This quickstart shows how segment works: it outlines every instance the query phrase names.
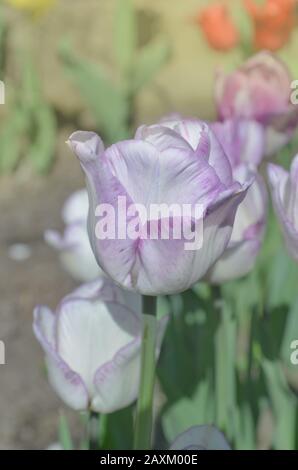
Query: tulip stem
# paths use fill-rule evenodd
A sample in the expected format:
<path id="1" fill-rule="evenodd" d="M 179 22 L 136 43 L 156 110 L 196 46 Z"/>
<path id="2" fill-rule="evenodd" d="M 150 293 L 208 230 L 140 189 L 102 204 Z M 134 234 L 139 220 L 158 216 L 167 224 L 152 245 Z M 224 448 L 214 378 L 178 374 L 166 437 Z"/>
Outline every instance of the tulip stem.
<path id="1" fill-rule="evenodd" d="M 99 414 L 95 412 L 91 411 L 89 413 L 87 424 L 87 444 L 88 450 L 98 450 L 99 446 L 99 431 L 98 433 L 99 427 Z"/>
<path id="2" fill-rule="evenodd" d="M 153 402 L 155 375 L 155 368 L 156 362 L 155 358 L 157 327 L 156 310 L 157 298 L 155 297 L 143 296 L 143 333 L 142 342 L 141 365 L 141 373 L 139 395 L 137 405 L 134 441 L 134 449 L 147 450 L 151 448 L 153 413 Z"/>

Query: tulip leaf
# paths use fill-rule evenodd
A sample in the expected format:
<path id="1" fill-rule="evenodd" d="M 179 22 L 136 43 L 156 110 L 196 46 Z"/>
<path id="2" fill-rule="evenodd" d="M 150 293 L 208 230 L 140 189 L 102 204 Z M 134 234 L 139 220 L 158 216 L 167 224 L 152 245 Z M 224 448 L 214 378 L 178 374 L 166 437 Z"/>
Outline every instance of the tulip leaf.
<path id="1" fill-rule="evenodd" d="M 268 272 L 268 307 L 272 309 L 283 304 L 287 305 L 291 304 L 293 298 L 295 298 L 297 290 L 297 266 L 287 253 L 285 247 L 282 245 L 270 264 L 267 266 Z"/>
<path id="2" fill-rule="evenodd" d="M 234 436 L 235 446 L 236 450 L 254 450 L 256 442 L 255 437 L 255 425 L 252 411 L 248 402 L 244 402 L 236 408 L 236 427 Z"/>
<path id="3" fill-rule="evenodd" d="M 213 388 L 210 382 L 210 376 L 200 382 L 193 396 L 188 398 L 182 398 L 168 407 L 166 407 L 162 414 L 162 423 L 164 434 L 168 442 L 173 442 L 177 435 L 181 434 L 186 429 L 199 424 L 206 423 L 210 423 L 214 422 L 214 403 Z"/>
<path id="4" fill-rule="evenodd" d="M 170 316 L 168 325 L 163 343 L 163 347 L 158 365 L 158 375 L 163 389 L 168 399 L 171 403 L 185 396 L 192 396 L 200 379 L 205 377 L 210 365 L 213 361 L 214 352 L 210 345 L 211 338 L 215 331 L 216 325 L 216 318 L 210 310 L 210 305 L 209 296 L 205 297 L 200 293 L 189 290 L 181 295 L 177 295 L 169 297 L 170 307 L 169 305 Z M 204 358 L 204 360 L 199 360 L 199 358 Z"/>
<path id="5" fill-rule="evenodd" d="M 5 58 L 6 50 L 6 39 L 8 31 L 8 29 L 3 13 L 2 9 L 1 7 L 0 16 L 0 75 L 0 79 L 2 79 L 4 72 L 5 61 L 6 57 Z"/>
<path id="6" fill-rule="evenodd" d="M 29 151 L 29 157 L 33 163 L 37 171 L 41 173 L 44 173 L 48 171 L 54 160 L 55 145 L 56 139 L 56 119 L 53 110 L 46 105 L 42 105 L 34 111 L 35 133 L 35 137 Z"/>
<path id="7" fill-rule="evenodd" d="M 134 408 L 131 406 L 109 414 L 101 416 L 100 420 L 101 424 L 100 441 L 100 445 L 101 449 L 114 450 L 131 450 L 133 446 L 133 412 Z"/>
<path id="8" fill-rule="evenodd" d="M 10 115 L 2 127 L 0 134 L 0 171 L 5 172 L 10 172 L 15 169 L 19 161 L 24 143 L 24 134 L 27 124 L 27 114 L 25 110 L 19 106 L 15 106 Z"/>
<path id="9" fill-rule="evenodd" d="M 136 17 L 132 0 L 118 0 L 116 8 L 115 40 L 115 50 L 117 62 L 121 70 L 124 75 L 129 75 L 131 71 L 132 65 L 135 57 L 137 44 L 137 30 Z"/>
<path id="10" fill-rule="evenodd" d="M 298 365 L 292 363 L 291 358 L 293 351 L 291 347 L 293 341 L 298 341 L 298 298 L 296 298 L 291 307 L 289 311 L 287 316 L 286 325 L 282 342 L 281 348 L 281 352 L 280 354 L 282 359 L 287 366 L 296 370 Z"/>
<path id="11" fill-rule="evenodd" d="M 59 441 L 62 446 L 64 450 L 73 450 L 74 448 L 70 429 L 66 418 L 64 414 L 61 411 L 59 418 L 59 426 L 58 430 L 59 436 Z"/>
<path id="12" fill-rule="evenodd" d="M 140 51 L 134 67 L 134 73 L 131 87 L 133 93 L 137 93 L 143 86 L 150 82 L 156 73 L 167 61 L 170 55 L 170 48 L 169 43 L 165 40 L 159 40 L 144 46 L 142 50 Z"/>
<path id="13" fill-rule="evenodd" d="M 125 93 L 113 83 L 101 66 L 84 60 L 75 55 L 68 43 L 63 43 L 60 49 L 60 53 L 65 69 L 74 81 L 92 112 L 97 126 L 101 128 L 107 141 L 110 143 L 127 138 L 129 134 L 127 123 L 129 115 L 129 104 Z"/>
<path id="14" fill-rule="evenodd" d="M 295 449 L 296 417 L 297 411 L 297 399 L 291 391 L 288 386 L 280 365 L 277 361 L 270 361 L 264 358 L 261 363 L 265 376 L 269 395 L 271 399 L 275 422 L 274 441 L 275 450 L 291 450 Z"/>
<path id="15" fill-rule="evenodd" d="M 216 423 L 220 429 L 224 430 L 229 438 L 233 438 L 235 431 L 236 387 L 235 365 L 236 363 L 236 322 L 230 307 L 224 300 L 220 299 L 218 307 L 219 318 L 219 322 L 215 338 L 215 390 L 216 412 Z"/>

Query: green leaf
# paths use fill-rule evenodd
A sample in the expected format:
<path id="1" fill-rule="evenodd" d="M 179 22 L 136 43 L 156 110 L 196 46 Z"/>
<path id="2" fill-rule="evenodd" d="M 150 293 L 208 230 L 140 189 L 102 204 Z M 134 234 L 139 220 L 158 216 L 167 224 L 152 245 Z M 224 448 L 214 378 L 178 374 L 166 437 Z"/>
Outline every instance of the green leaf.
<path id="1" fill-rule="evenodd" d="M 256 442 L 255 439 L 255 425 L 249 403 L 245 402 L 237 407 L 236 416 L 236 428 L 234 438 L 236 450 L 254 450 Z"/>
<path id="2" fill-rule="evenodd" d="M 61 412 L 59 418 L 59 426 L 58 430 L 59 436 L 59 440 L 64 450 L 73 450 L 73 444 L 70 429 L 66 418 L 64 414 Z"/>
<path id="3" fill-rule="evenodd" d="M 216 423 L 219 428 L 225 432 L 230 439 L 234 438 L 235 424 L 236 394 L 236 377 L 235 373 L 236 355 L 236 321 L 232 314 L 232 311 L 225 301 L 221 299 L 222 305 L 219 309 L 220 320 L 215 337 L 215 389 L 216 411 Z"/>
<path id="4" fill-rule="evenodd" d="M 165 436 L 168 442 L 173 442 L 176 437 L 186 429 L 201 424 L 210 424 L 214 422 L 214 404 L 213 387 L 211 386 L 210 377 L 200 382 L 194 395 L 189 398 L 183 398 L 166 408 L 162 414 L 162 425 Z"/>
<path id="5" fill-rule="evenodd" d="M 195 391 L 199 381 L 205 378 L 210 366 L 213 362 L 214 352 L 211 346 L 212 339 L 215 331 L 217 320 L 210 307 L 210 301 L 209 296 L 205 297 L 200 293 L 189 290 L 181 295 L 174 295 L 169 297 L 169 308 L 170 316 L 168 325 L 163 343 L 163 347 L 158 365 L 158 375 L 164 392 L 171 403 L 176 401 L 183 397 L 187 396 L 191 397 Z"/>
<path id="6" fill-rule="evenodd" d="M 291 348 L 292 341 L 298 340 L 298 298 L 296 298 L 291 307 L 287 316 L 286 326 L 281 347 L 281 357 L 285 364 L 290 368 L 297 370 L 297 365 L 293 365 L 291 361 L 291 355 L 293 351 Z"/>
<path id="7" fill-rule="evenodd" d="M 15 169 L 19 161 L 24 143 L 24 134 L 27 124 L 27 115 L 26 111 L 18 106 L 15 106 L 3 125 L 0 134 L 0 172 L 10 172 Z"/>
<path id="8" fill-rule="evenodd" d="M 132 0 L 118 0 L 116 10 L 115 39 L 115 50 L 117 62 L 123 74 L 129 76 L 131 71 L 136 53 L 137 41 L 137 32 L 136 17 Z"/>
<path id="9" fill-rule="evenodd" d="M 263 358 L 262 365 L 266 380 L 269 396 L 270 396 L 274 413 L 275 424 L 274 439 L 274 447 L 278 450 L 295 450 L 296 417 L 297 409 L 297 399 L 290 390 L 287 384 L 280 365 L 277 361 L 270 361 Z"/>
<path id="10" fill-rule="evenodd" d="M 283 244 L 276 255 L 272 260 L 271 264 L 268 268 L 268 297 L 267 304 L 270 309 L 283 304 L 287 305 L 291 304 L 297 293 L 297 266 L 287 253 Z"/>
<path id="11" fill-rule="evenodd" d="M 4 69 L 6 50 L 6 40 L 8 31 L 8 27 L 4 17 L 2 6 L 1 5 L 0 16 L 0 75 L 0 79 L 3 79 Z"/>
<path id="12" fill-rule="evenodd" d="M 67 43 L 63 43 L 60 49 L 60 54 L 64 64 L 65 69 L 71 76 L 93 114 L 95 120 L 98 127 L 101 128 L 108 143 L 112 143 L 129 137 L 129 127 L 128 123 L 129 115 L 129 103 L 126 95 L 120 88 L 115 86 L 102 68 L 97 64 L 90 63 L 77 57 L 73 52 Z"/>
<path id="13" fill-rule="evenodd" d="M 57 127 L 55 115 L 51 108 L 44 104 L 35 109 L 34 114 L 34 126 L 35 136 L 32 144 L 30 148 L 28 157 L 33 163 L 37 171 L 41 173 L 46 173 L 50 168 L 54 160 L 56 141 L 56 133 Z"/>
<path id="14" fill-rule="evenodd" d="M 133 74 L 131 87 L 132 93 L 136 93 L 145 85 L 152 80 L 155 75 L 164 64 L 166 63 L 170 56 L 170 46 L 167 40 L 160 40 L 147 45 L 140 51 L 134 67 L 134 74 Z"/>
<path id="15" fill-rule="evenodd" d="M 41 103 L 43 102 L 41 90 L 41 82 L 35 67 L 29 55 L 25 54 L 22 58 L 22 83 L 20 96 L 20 100 L 23 106 L 30 111 L 32 111 L 40 106 Z"/>
<path id="16" fill-rule="evenodd" d="M 101 433 L 100 432 L 101 449 L 114 450 L 131 450 L 133 446 L 133 412 L 134 408 L 131 406 L 107 415 L 101 415 L 100 419 Z"/>

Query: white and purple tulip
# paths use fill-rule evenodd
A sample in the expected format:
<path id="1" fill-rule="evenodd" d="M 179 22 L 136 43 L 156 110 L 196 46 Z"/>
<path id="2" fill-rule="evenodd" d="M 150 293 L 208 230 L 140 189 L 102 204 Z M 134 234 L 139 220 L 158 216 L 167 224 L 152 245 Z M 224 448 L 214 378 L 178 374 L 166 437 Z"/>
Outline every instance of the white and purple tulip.
<path id="1" fill-rule="evenodd" d="M 203 278 L 210 268 L 226 249 L 232 233 L 236 211 L 253 179 L 248 173 L 241 183 L 235 180 L 231 165 L 220 144 L 207 124 L 200 121 L 173 120 L 148 127 L 142 126 L 137 130 L 135 139 L 119 142 L 104 150 L 102 141 L 95 133 L 78 131 L 70 137 L 69 145 L 77 156 L 86 175 L 90 206 L 88 227 L 91 244 L 98 263 L 105 273 L 121 286 L 145 295 L 171 294 L 184 291 Z M 128 237 L 109 239 L 99 239 L 96 235 L 96 209 L 100 203 L 113 206 L 117 215 L 117 199 L 121 195 L 131 204 L 147 207 L 163 204 L 169 207 L 173 204 L 201 205 L 202 211 L 200 219 L 203 224 L 202 246 L 196 250 L 185 250 L 185 238 L 164 240 L 159 237 L 158 226 L 164 220 L 157 219 L 155 238 L 148 234 L 148 224 L 142 225 L 142 219 L 138 220 L 143 236 L 133 240 Z M 190 228 L 198 222 L 192 216 L 181 220 Z M 128 215 L 126 225 L 131 221 Z M 176 222 L 174 216 L 170 222 Z"/>
<path id="2" fill-rule="evenodd" d="M 285 241 L 288 251 L 293 258 L 298 262 L 298 154 L 293 161 L 289 172 L 277 165 L 273 164 L 269 164 L 268 169 L 268 175 L 271 188 L 271 192 L 275 211 L 281 225 L 283 232 Z"/>
<path id="3" fill-rule="evenodd" d="M 59 252 L 61 262 L 65 270 L 76 280 L 86 282 L 92 281 L 100 276 L 102 272 L 97 263 L 91 248 L 87 230 L 88 204 L 88 194 L 85 188 L 74 192 L 66 201 L 62 210 L 62 218 L 66 226 L 63 234 L 53 230 L 47 230 L 44 235 L 45 239 L 49 245 Z"/>
<path id="4" fill-rule="evenodd" d="M 97 412 L 109 413 L 130 405 L 137 398 L 140 376 L 141 347 L 142 333 L 141 304 L 141 295 L 129 292 L 124 292 L 107 279 L 103 278 L 96 281 L 83 285 L 62 300 L 55 312 L 44 306 L 36 307 L 34 313 L 34 332 L 45 353 L 49 380 L 52 386 L 59 396 L 67 405 L 76 410 L 85 410 L 90 409 Z M 159 353 L 167 319 L 160 320 L 156 350 L 156 358 Z"/>
<path id="5" fill-rule="evenodd" d="M 257 166 L 262 160 L 265 142 L 262 127 L 254 121 L 236 119 L 210 124 L 229 159 L 233 169 L 233 178 L 241 183 L 246 180 L 248 172 L 255 171 L 255 180 L 248 190 L 244 199 L 238 207 L 233 228 L 232 235 L 227 248 L 220 259 L 213 266 L 206 277 L 210 282 L 218 284 L 244 276 L 252 270 L 261 247 L 265 232 L 267 217 L 267 204 L 268 200 L 266 187 L 262 177 L 258 172 Z"/>

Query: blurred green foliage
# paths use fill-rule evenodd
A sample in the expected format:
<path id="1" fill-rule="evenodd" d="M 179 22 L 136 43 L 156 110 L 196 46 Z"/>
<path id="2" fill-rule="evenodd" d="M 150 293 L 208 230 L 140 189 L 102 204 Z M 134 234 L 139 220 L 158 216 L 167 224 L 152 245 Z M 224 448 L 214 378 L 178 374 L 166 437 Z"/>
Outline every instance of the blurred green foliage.
<path id="1" fill-rule="evenodd" d="M 152 81 L 155 75 L 168 60 L 170 52 L 170 46 L 166 39 L 153 40 L 142 47 L 138 49 L 138 27 L 137 16 L 131 0 L 118 0 L 115 19 L 114 50 L 114 55 L 118 73 L 118 80 L 110 76 L 106 68 L 100 64 L 91 63 L 77 56 L 68 41 L 61 43 L 60 54 L 66 71 L 79 89 L 82 96 L 92 113 L 97 127 L 101 130 L 105 141 L 109 144 L 119 140 L 129 138 L 132 133 L 134 114 L 134 104 L 137 93 L 147 84 Z"/>
<path id="2" fill-rule="evenodd" d="M 269 447 L 275 449 L 297 449 L 298 435 L 297 367 L 293 366 L 290 361 L 292 340 L 298 338 L 298 312 L 297 267 L 287 254 L 274 216 L 271 210 L 263 249 L 255 270 L 243 279 L 227 283 L 220 288 L 199 285 L 194 289 L 170 300 L 171 317 L 158 369 L 159 378 L 167 400 L 161 415 L 161 424 L 167 442 L 171 442 L 181 432 L 191 426 L 201 424 L 214 424 L 225 433 L 234 449 L 256 449 L 260 444 L 259 430 L 265 405 L 272 417 L 273 429 L 268 422 L 266 432 Z"/>
<path id="3" fill-rule="evenodd" d="M 0 78 L 6 83 L 6 100 L 5 105 L 8 109 L 5 119 L 0 131 L 0 172 L 10 172 L 14 171 L 23 157 L 30 161 L 38 173 L 46 173 L 53 163 L 56 141 L 56 133 L 57 127 L 55 114 L 51 107 L 46 103 L 42 93 L 40 79 L 31 59 L 29 52 L 24 50 L 20 52 L 19 61 L 19 79 L 17 83 L 5 81 L 6 73 L 5 63 L 7 48 L 6 40 L 7 38 L 7 25 L 2 10 L 0 10 Z"/>

